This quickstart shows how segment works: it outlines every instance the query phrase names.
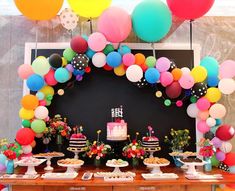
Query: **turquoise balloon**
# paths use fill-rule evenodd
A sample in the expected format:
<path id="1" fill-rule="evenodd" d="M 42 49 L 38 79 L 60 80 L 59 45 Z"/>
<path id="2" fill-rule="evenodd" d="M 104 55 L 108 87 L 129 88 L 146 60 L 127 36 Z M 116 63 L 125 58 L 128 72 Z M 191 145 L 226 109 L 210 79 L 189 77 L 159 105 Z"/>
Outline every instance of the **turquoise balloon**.
<path id="1" fill-rule="evenodd" d="M 235 166 L 231 166 L 229 169 L 229 172 L 233 174 L 235 174 Z"/>
<path id="2" fill-rule="evenodd" d="M 214 134 L 215 134 L 218 128 L 218 126 L 214 126 L 210 128 L 210 131 Z"/>
<path id="3" fill-rule="evenodd" d="M 218 76 L 219 72 L 219 66 L 218 62 L 214 57 L 208 56 L 206 57 L 205 57 L 201 60 L 200 65 L 204 67 L 205 68 L 206 68 L 208 75 L 209 76 L 216 76 L 214 77 Z"/>
<path id="4" fill-rule="evenodd" d="M 4 154 L 0 154 L 0 164 L 6 165 L 5 164 L 5 163 L 7 159 L 5 155 Z"/>
<path id="5" fill-rule="evenodd" d="M 132 23 L 134 32 L 138 37 L 144 41 L 149 42 L 155 42 L 160 40 L 164 37 L 166 36 L 170 29 L 172 24 L 172 18 L 171 13 L 169 9 L 162 1 L 158 0 L 145 0 L 138 4 L 135 8 L 132 14 Z"/>
<path id="6" fill-rule="evenodd" d="M 55 72 L 54 76 L 56 80 L 60 83 L 64 83 L 68 81 L 69 79 L 69 73 L 67 69 L 60 67 L 62 68 L 58 68 Z"/>
<path id="7" fill-rule="evenodd" d="M 122 45 L 118 48 L 118 52 L 123 56 L 124 54 L 131 53 L 131 49 L 127 46 L 126 45 Z"/>
<path id="8" fill-rule="evenodd" d="M 88 58 L 92 59 L 93 55 L 97 52 L 95 52 L 89 48 L 88 49 L 85 54 L 86 54 Z"/>
<path id="9" fill-rule="evenodd" d="M 218 126 L 222 124 L 222 120 L 220 119 L 216 119 L 216 126 Z"/>
<path id="10" fill-rule="evenodd" d="M 37 91 L 36 96 L 39 100 L 43 100 L 45 96 L 44 93 L 40 92 L 38 92 Z"/>

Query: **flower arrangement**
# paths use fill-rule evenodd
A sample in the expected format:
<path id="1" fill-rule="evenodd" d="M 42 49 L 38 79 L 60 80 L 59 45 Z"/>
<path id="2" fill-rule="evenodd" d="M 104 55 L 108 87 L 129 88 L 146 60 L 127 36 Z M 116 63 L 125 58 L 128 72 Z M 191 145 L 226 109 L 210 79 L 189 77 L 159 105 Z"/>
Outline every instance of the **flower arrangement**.
<path id="1" fill-rule="evenodd" d="M 128 138 L 130 143 L 123 148 L 123 156 L 129 159 L 134 159 L 132 158 L 140 159 L 144 159 L 144 158 L 146 155 L 146 153 L 144 149 L 141 145 L 140 141 L 138 141 L 138 137 L 139 133 L 137 132 L 136 131 L 136 135 L 135 139 L 131 140 L 130 137 L 130 135 L 128 135 Z"/>
<path id="2" fill-rule="evenodd" d="M 165 136 L 164 142 L 168 144 L 169 144 L 171 150 L 173 151 L 177 151 L 184 150 L 188 145 L 189 147 L 189 141 L 191 138 L 189 135 L 190 133 L 188 129 L 181 130 L 177 130 L 171 129 L 170 134 L 170 136 Z"/>
<path id="3" fill-rule="evenodd" d="M 20 156 L 23 152 L 21 146 L 17 143 L 12 143 L 5 145 L 5 147 L 3 149 L 3 153 L 8 159 L 9 160 L 13 160 Z"/>
<path id="4" fill-rule="evenodd" d="M 52 136 L 57 138 L 56 142 L 58 143 L 56 144 L 62 144 L 62 137 L 66 138 L 68 139 L 70 135 L 71 129 L 68 125 L 67 122 L 67 118 L 62 118 L 61 115 L 58 114 L 53 117 L 55 118 L 50 119 L 48 123 L 48 126 L 44 132 L 44 138 L 43 140 L 44 144 L 48 144 L 50 141 Z"/>
<path id="5" fill-rule="evenodd" d="M 209 158 L 213 156 L 215 151 L 214 152 L 214 147 L 212 142 L 209 139 L 201 138 L 199 143 L 197 144 L 201 147 L 199 151 L 199 155 L 200 155 L 206 158 Z"/>
<path id="6" fill-rule="evenodd" d="M 110 145 L 106 144 L 105 144 L 102 142 L 100 142 L 100 136 L 101 130 L 98 130 L 97 133 L 97 140 L 92 143 L 89 143 L 86 153 L 86 155 L 90 158 L 95 158 L 96 160 L 100 160 L 101 158 L 105 158 L 107 155 L 112 153 L 112 149 Z"/>

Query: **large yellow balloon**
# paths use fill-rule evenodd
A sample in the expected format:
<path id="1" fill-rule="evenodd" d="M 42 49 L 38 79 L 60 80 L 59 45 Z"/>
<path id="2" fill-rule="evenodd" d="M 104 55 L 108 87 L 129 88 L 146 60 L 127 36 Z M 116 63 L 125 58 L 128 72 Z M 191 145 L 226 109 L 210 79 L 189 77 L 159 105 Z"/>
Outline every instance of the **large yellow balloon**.
<path id="1" fill-rule="evenodd" d="M 15 4 L 19 11 L 26 17 L 32 20 L 49 20 L 56 16 L 60 9 L 61 9 L 64 0 L 15 0 Z"/>
<path id="2" fill-rule="evenodd" d="M 45 86 L 41 89 L 39 91 L 43 93 L 44 93 L 45 96 L 50 95 L 54 96 L 52 95 L 54 95 L 54 91 L 53 87 L 49 86 L 45 85 L 47 86 Z"/>
<path id="3" fill-rule="evenodd" d="M 21 108 L 19 112 L 19 117 L 22 119 L 29 120 L 33 118 L 34 116 L 34 111 L 32 110 L 26 110 L 25 108 Z"/>
<path id="4" fill-rule="evenodd" d="M 211 87 L 207 89 L 207 92 L 205 96 L 209 101 L 213 103 L 218 102 L 221 98 L 222 95 L 218 88 L 212 87 Z"/>
<path id="5" fill-rule="evenodd" d="M 200 66 L 197 66 L 193 68 L 191 72 L 191 74 L 193 77 L 196 83 L 198 82 L 202 82 L 206 79 L 207 75 L 207 71 L 204 67 Z"/>
<path id="6" fill-rule="evenodd" d="M 95 18 L 100 16 L 104 10 L 110 6 L 112 0 L 68 0 L 68 2 L 72 10 L 80 16 L 87 18 Z"/>

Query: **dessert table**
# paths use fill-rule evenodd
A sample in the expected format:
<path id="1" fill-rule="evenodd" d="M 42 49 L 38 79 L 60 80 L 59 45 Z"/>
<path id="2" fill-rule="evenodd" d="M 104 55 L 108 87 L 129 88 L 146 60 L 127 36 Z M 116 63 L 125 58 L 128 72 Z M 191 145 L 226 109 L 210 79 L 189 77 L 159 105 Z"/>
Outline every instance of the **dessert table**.
<path id="1" fill-rule="evenodd" d="M 175 173 L 180 177 L 175 180 L 144 180 L 141 175 L 141 173 L 146 173 L 150 170 L 143 166 L 137 169 L 133 169 L 129 167 L 123 168 L 125 172 L 126 171 L 131 171 L 136 173 L 136 177 L 135 177 L 133 182 L 106 182 L 101 178 L 94 178 L 94 177 L 90 180 L 85 181 L 81 179 L 84 172 L 88 171 L 92 172 L 103 171 L 112 171 L 112 168 L 106 167 L 100 169 L 96 169 L 90 166 L 83 166 L 79 171 L 79 175 L 73 180 L 46 180 L 39 177 L 35 180 L 5 179 L 0 179 L 0 183 L 9 186 L 14 191 L 48 191 L 69 191 L 74 190 L 97 191 L 143 191 L 147 190 L 156 191 L 168 191 L 172 190 L 177 191 L 196 191 L 194 190 L 206 191 L 215 190 L 216 185 L 225 184 L 235 184 L 235 175 L 228 173 L 218 169 L 214 169 L 208 174 L 222 174 L 224 179 L 218 180 L 189 180 L 185 178 L 184 173 L 182 169 L 171 166 L 163 168 L 162 171 L 166 173 Z M 25 174 L 26 168 L 21 167 L 17 167 L 15 171 L 16 174 Z M 42 165 L 40 167 L 36 167 L 37 172 L 41 174 L 45 173 L 43 169 L 46 166 Z M 54 172 L 65 172 L 65 168 L 60 167 L 56 166 Z"/>

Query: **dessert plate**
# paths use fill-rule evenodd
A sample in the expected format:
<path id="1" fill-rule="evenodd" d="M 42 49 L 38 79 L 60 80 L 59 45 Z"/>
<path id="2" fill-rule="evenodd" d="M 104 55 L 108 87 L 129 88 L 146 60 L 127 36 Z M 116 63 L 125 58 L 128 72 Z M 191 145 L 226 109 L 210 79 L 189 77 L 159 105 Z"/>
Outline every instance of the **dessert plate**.
<path id="1" fill-rule="evenodd" d="M 144 174 L 145 173 L 141 174 L 144 179 L 149 180 L 166 180 L 173 179 L 177 179 L 179 178 L 177 174 L 172 173 L 168 173 L 156 174 L 148 173 Z"/>

